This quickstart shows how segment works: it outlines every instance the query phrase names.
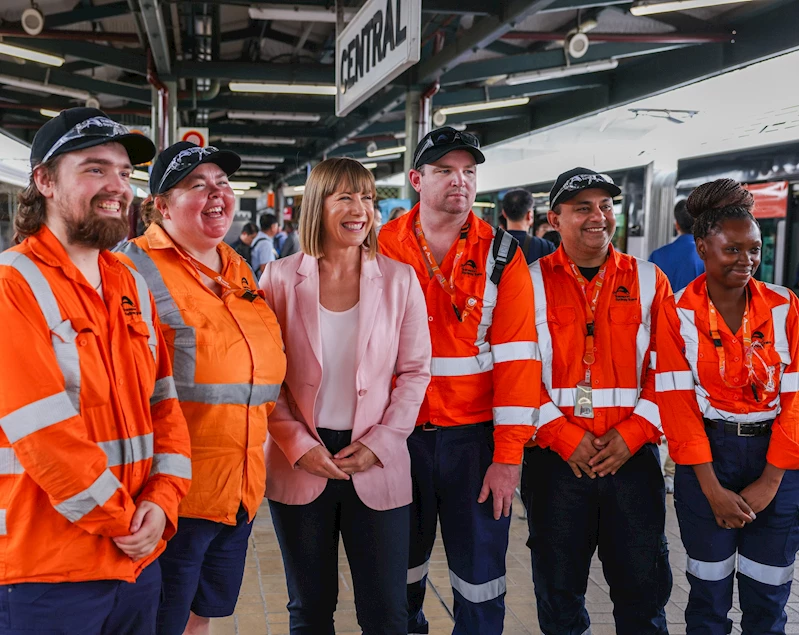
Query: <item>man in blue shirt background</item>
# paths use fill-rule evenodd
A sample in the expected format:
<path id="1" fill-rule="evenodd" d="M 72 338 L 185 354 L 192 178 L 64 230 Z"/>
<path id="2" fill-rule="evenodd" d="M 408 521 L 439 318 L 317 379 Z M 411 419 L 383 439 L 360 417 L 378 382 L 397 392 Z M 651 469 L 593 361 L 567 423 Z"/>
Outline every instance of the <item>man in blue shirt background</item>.
<path id="1" fill-rule="evenodd" d="M 686 210 L 686 200 L 681 200 L 676 205 L 674 211 L 677 238 L 672 242 L 654 251 L 648 260 L 655 264 L 665 273 L 675 293 L 680 290 L 704 272 L 704 264 L 697 253 L 693 236 L 693 218 Z"/>
<path id="2" fill-rule="evenodd" d="M 519 243 L 528 265 L 538 259 L 555 252 L 555 247 L 551 242 L 530 234 L 529 229 L 533 225 L 534 205 L 534 200 L 531 193 L 523 189 L 514 189 L 507 192 L 502 201 L 502 214 L 505 218 L 507 230 Z"/>

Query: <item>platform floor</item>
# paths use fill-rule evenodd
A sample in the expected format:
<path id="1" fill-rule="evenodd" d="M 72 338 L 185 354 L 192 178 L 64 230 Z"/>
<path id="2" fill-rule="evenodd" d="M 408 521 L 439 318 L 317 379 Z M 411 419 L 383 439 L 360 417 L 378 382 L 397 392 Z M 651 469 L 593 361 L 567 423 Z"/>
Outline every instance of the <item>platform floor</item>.
<path id="1" fill-rule="evenodd" d="M 267 507 L 265 503 L 255 521 L 241 594 L 234 616 L 213 621 L 212 635 L 284 635 L 289 633 L 288 614 L 286 609 L 287 597 L 282 561 Z M 526 521 L 514 515 L 507 561 L 507 583 L 505 635 L 539 635 L 531 574 L 529 551 L 525 544 L 527 537 Z M 450 635 L 453 622 L 450 614 L 452 595 L 443 546 L 439 540 L 432 555 L 425 608 L 431 627 L 431 635 Z M 683 614 L 688 598 L 689 587 L 685 574 L 686 555 L 681 542 L 672 499 L 668 496 L 667 534 L 670 544 L 670 558 L 674 576 L 674 585 L 667 611 L 670 634 L 675 635 L 685 633 Z M 599 561 L 595 558 L 592 566 L 587 594 L 587 600 L 594 635 L 613 635 L 615 631 L 612 614 L 612 606 Z M 339 605 L 335 617 L 337 635 L 359 635 L 353 600 L 352 582 L 342 547 L 341 554 Z M 789 619 L 787 634 L 799 634 L 799 565 L 795 574 L 792 596 L 787 609 Z M 741 616 L 736 598 L 732 616 L 736 623 L 733 633 L 742 633 L 737 624 Z"/>

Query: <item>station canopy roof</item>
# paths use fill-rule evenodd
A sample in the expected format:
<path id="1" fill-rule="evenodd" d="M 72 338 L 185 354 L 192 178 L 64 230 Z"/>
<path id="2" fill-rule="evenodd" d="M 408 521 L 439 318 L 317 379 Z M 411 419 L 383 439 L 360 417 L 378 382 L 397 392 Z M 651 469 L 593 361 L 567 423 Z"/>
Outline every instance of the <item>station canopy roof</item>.
<path id="1" fill-rule="evenodd" d="M 34 35 L 20 22 L 32 6 L 31 0 L 3 0 L 0 9 L 0 130 L 26 143 L 54 111 L 95 100 L 110 116 L 132 126 L 149 125 L 154 92 L 147 78 L 177 83 L 179 125 L 209 127 L 211 144 L 237 151 L 244 157 L 243 175 L 263 186 L 302 183 L 308 162 L 343 155 L 377 163 L 376 177 L 401 172 L 402 154 L 367 158 L 367 149 L 385 150 L 404 145 L 406 98 L 410 90 L 431 92 L 435 121 L 466 128 L 491 147 L 619 107 L 799 49 L 799 0 L 758 0 L 691 9 L 682 4 L 667 12 L 636 16 L 643 0 L 422 0 L 422 59 L 345 117 L 335 117 L 334 95 L 256 94 L 231 90 L 230 82 L 335 85 L 335 3 L 322 0 L 271 0 L 267 3 L 238 0 L 37 0 L 35 6 L 45 19 L 41 32 Z M 563 42 L 579 31 L 589 38 L 584 56 L 567 60 Z M 452 107 L 501 101 L 521 97 L 519 105 L 447 114 Z M 48 54 L 57 59 L 22 60 L 13 46 Z M 583 73 L 563 73 L 565 65 L 588 65 Z M 343 7 L 358 10 L 361 0 L 342 0 Z M 751 100 L 750 88 L 743 81 L 739 93 Z M 795 82 L 795 70 L 780 81 Z M 768 108 L 769 94 L 762 94 L 763 109 Z"/>

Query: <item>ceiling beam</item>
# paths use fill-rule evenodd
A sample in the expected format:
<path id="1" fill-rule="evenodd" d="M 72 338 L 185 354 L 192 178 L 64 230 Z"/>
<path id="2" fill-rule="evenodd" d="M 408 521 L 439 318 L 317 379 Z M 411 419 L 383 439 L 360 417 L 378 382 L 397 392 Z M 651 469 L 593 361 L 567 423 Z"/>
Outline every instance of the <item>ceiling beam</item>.
<path id="1" fill-rule="evenodd" d="M 295 138 L 328 139 L 332 138 L 334 132 L 328 128 L 310 125 L 304 126 L 278 125 L 264 125 L 253 122 L 248 123 L 210 122 L 210 135 L 230 135 L 254 137 L 286 137 Z"/>
<path id="2" fill-rule="evenodd" d="M 256 96 L 242 93 L 236 94 L 221 94 L 213 99 L 202 102 L 202 107 L 211 110 L 235 110 L 265 112 L 290 112 L 332 115 L 334 111 L 334 106 L 330 98 L 315 96 L 304 97 L 296 96 L 272 96 L 268 95 Z M 179 108 L 190 108 L 194 105 L 191 98 L 179 100 Z"/>
<path id="3" fill-rule="evenodd" d="M 632 4 L 632 0 L 556 0 L 546 8 L 539 11 L 542 13 L 549 13 L 563 11 L 572 11 L 598 7 L 605 7 L 619 5 L 627 5 Z"/>
<path id="4" fill-rule="evenodd" d="M 560 66 L 565 63 L 564 50 L 558 49 L 548 51 L 510 56 L 465 63 L 443 75 L 440 80 L 443 86 L 486 80 L 490 78 L 515 73 L 527 72 Z M 580 63 L 610 58 L 624 58 L 666 51 L 676 47 L 673 45 L 639 43 L 597 43 L 591 45 L 584 57 L 579 59 Z"/>
<path id="5" fill-rule="evenodd" d="M 437 80 L 440 76 L 469 59 L 475 52 L 493 43 L 527 17 L 550 5 L 555 0 L 516 0 L 503 7 L 501 15 L 482 18 L 465 34 L 446 46 L 438 53 L 418 64 L 415 68 L 416 83 L 425 85 Z"/>
<path id="6" fill-rule="evenodd" d="M 451 90 L 440 92 L 433 97 L 433 108 L 456 105 L 525 96 L 529 97 L 566 92 L 604 85 L 608 80 L 608 73 L 593 73 L 593 74 L 535 82 L 514 86 L 496 86 L 481 88 L 468 88 L 460 90 Z"/>
<path id="7" fill-rule="evenodd" d="M 333 66 L 317 64 L 276 64 L 220 61 L 216 62 L 185 61 L 174 64 L 174 75 L 183 78 L 213 78 L 225 81 L 235 80 L 242 81 L 292 83 L 335 84 L 335 71 Z"/>
<path id="8" fill-rule="evenodd" d="M 296 46 L 297 40 L 297 36 L 279 31 L 267 26 L 259 25 L 255 25 L 240 29 L 221 33 L 221 42 L 224 43 L 254 38 L 257 39 L 263 38 L 268 39 L 292 46 Z M 307 39 L 303 46 L 303 50 L 313 53 L 317 52 L 321 48 L 318 44 Z"/>
<path id="9" fill-rule="evenodd" d="M 281 157 L 285 159 L 285 163 L 278 163 L 276 170 L 287 169 L 287 166 L 295 167 L 296 163 L 291 163 L 297 161 L 306 161 L 310 159 L 310 154 L 303 149 L 274 146 L 268 146 L 252 144 L 225 144 L 219 143 L 214 145 L 220 149 L 230 150 L 240 155 L 248 156 L 269 157 Z M 251 163 L 247 159 L 243 159 L 243 163 Z"/>
<path id="10" fill-rule="evenodd" d="M 150 50 L 157 70 L 160 75 L 167 76 L 171 74 L 171 58 L 169 41 L 159 0 L 139 0 L 139 5 L 144 28 L 147 35 Z"/>
<path id="11" fill-rule="evenodd" d="M 64 57 L 69 56 L 98 65 L 108 65 L 131 73 L 146 76 L 146 57 L 143 50 L 128 48 L 123 49 L 86 42 L 69 42 L 47 39 L 38 39 L 34 42 L 8 37 L 3 40 L 8 43 L 24 47 L 32 47 L 38 50 Z"/>
<path id="12" fill-rule="evenodd" d="M 47 29 L 65 27 L 84 22 L 91 22 L 99 20 L 127 15 L 131 13 L 130 7 L 126 1 L 121 1 L 95 7 L 90 7 L 82 6 L 70 11 L 62 12 L 45 16 L 45 25 Z"/>
<path id="13" fill-rule="evenodd" d="M 151 92 L 149 88 L 140 88 L 134 85 L 95 79 L 87 76 L 70 73 L 59 69 L 44 68 L 31 64 L 22 65 L 8 62 L 0 62 L 0 74 L 26 79 L 43 84 L 49 83 L 55 85 L 87 91 L 93 94 L 105 94 L 123 98 L 140 103 L 151 104 Z"/>

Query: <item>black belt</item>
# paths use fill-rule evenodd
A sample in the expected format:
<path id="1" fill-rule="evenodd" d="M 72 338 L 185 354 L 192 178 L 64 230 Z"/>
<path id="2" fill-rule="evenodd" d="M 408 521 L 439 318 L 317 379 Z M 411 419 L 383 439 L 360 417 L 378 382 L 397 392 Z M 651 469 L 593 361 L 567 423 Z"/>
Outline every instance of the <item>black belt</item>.
<path id="1" fill-rule="evenodd" d="M 468 428 L 482 427 L 489 428 L 493 428 L 493 421 L 486 422 L 481 422 L 470 424 L 461 424 L 449 426 L 437 426 L 429 422 L 425 422 L 425 423 L 416 427 L 416 430 L 419 430 L 427 432 L 435 431 L 458 430 Z"/>
<path id="2" fill-rule="evenodd" d="M 710 428 L 716 430 L 723 429 L 726 433 L 742 437 L 755 437 L 770 435 L 773 420 L 769 420 L 761 422 L 730 422 L 719 420 L 704 419 L 705 425 Z"/>

